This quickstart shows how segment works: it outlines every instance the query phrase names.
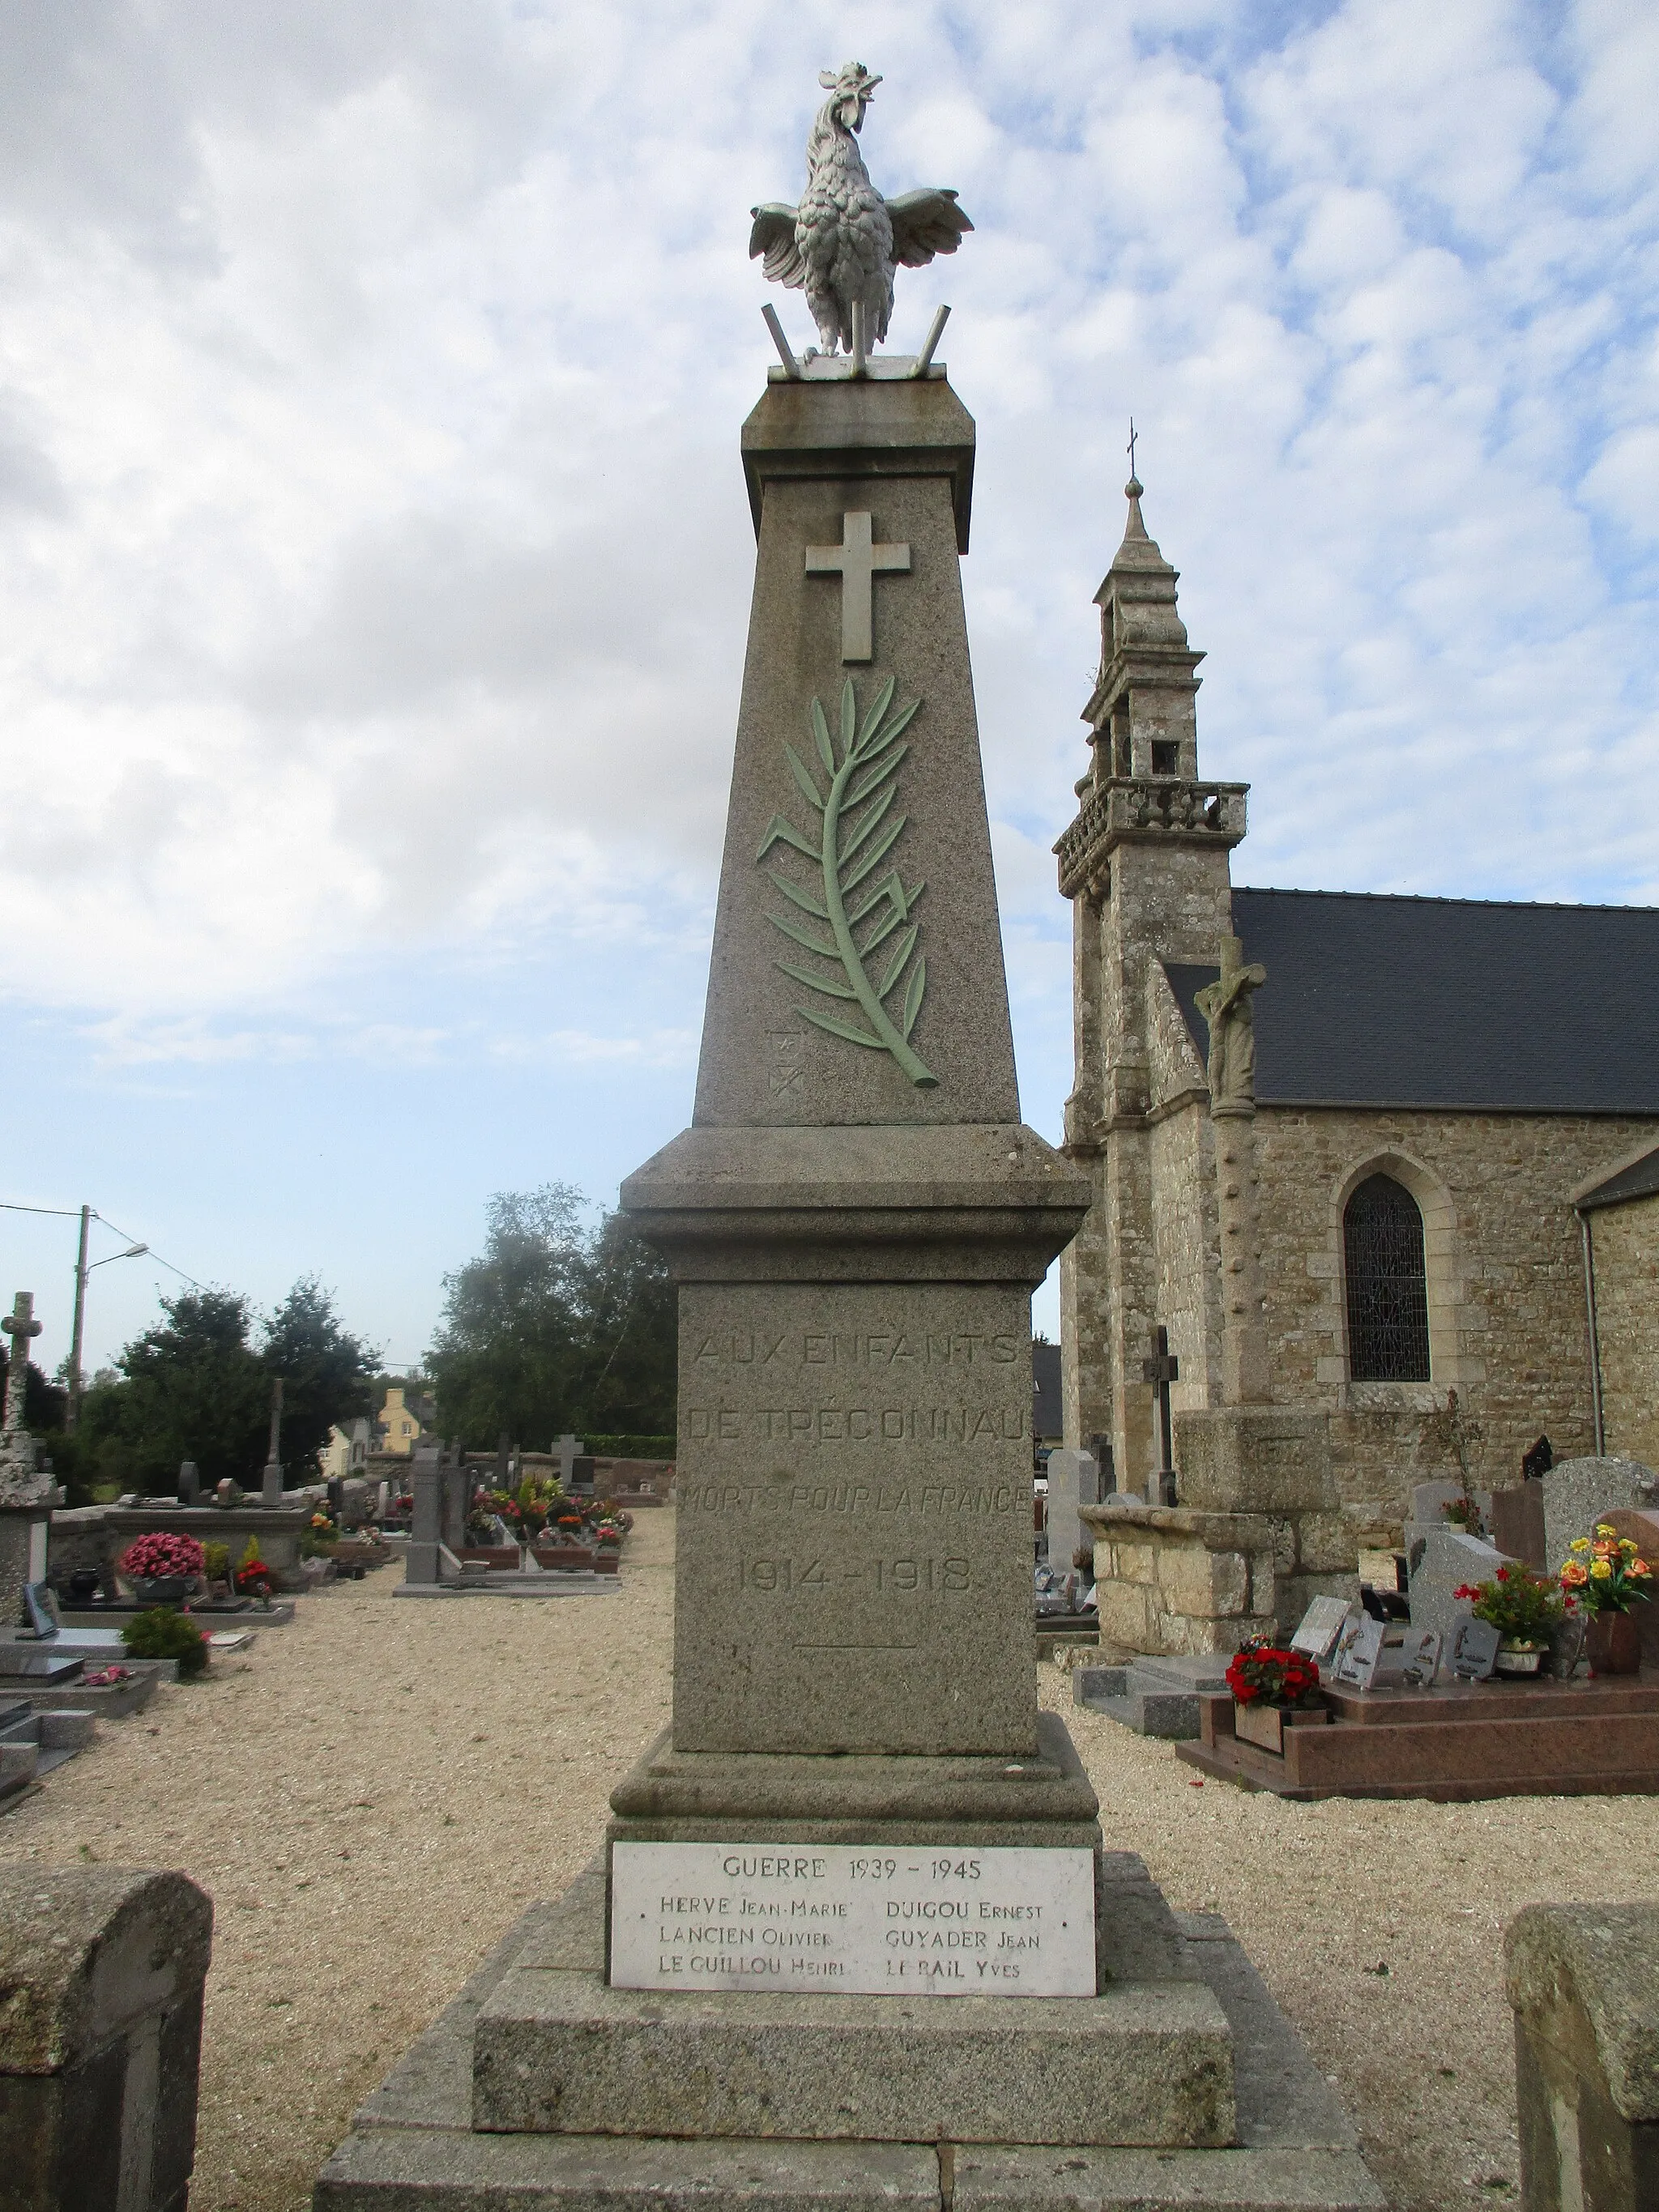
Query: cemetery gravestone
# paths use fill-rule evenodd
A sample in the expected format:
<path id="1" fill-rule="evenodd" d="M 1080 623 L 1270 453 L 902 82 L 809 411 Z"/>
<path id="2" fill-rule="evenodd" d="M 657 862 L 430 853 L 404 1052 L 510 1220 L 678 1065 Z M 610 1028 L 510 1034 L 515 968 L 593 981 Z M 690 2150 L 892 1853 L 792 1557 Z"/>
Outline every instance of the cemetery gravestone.
<path id="1" fill-rule="evenodd" d="M 42 1325 L 33 1318 L 32 1292 L 17 1292 L 12 1312 L 0 1322 L 9 1340 L 3 1421 L 0 1428 L 0 1628 L 8 1629 L 21 1622 L 24 1585 L 45 1577 L 50 1515 L 58 1493 L 50 1469 L 39 1464 L 35 1443 L 26 1426 L 24 1413 L 30 1346 Z"/>
<path id="2" fill-rule="evenodd" d="M 179 1505 L 194 1509 L 200 1503 L 200 1486 L 197 1463 L 188 1461 L 181 1462 L 179 1474 L 177 1494 Z"/>
<path id="3" fill-rule="evenodd" d="M 1615 1509 L 1644 1510 L 1659 1503 L 1659 1484 L 1651 1470 L 1638 1462 L 1622 1459 L 1585 1457 L 1556 1462 L 1540 1480 L 1544 1499 L 1546 1565 L 1551 1575 L 1559 1573 L 1574 1539 L 1591 1534 L 1596 1522 Z"/>
<path id="4" fill-rule="evenodd" d="M 1075 1553 L 1090 1540 L 1078 1516 L 1080 1505 L 1095 1503 L 1096 1464 L 1086 1453 L 1057 1448 L 1049 1454 L 1048 1467 L 1047 1523 L 1048 1562 L 1057 1573 L 1063 1574 L 1072 1567 Z"/>
<path id="5" fill-rule="evenodd" d="M 1458 1624 L 1469 1617 L 1472 1601 L 1452 1595 L 1461 1586 L 1474 1586 L 1494 1577 L 1498 1566 L 1511 1564 L 1504 1554 L 1489 1544 L 1447 1527 L 1419 1537 L 1411 1548 L 1408 1595 L 1412 1625 L 1414 1629 L 1433 1628 L 1449 1643 Z"/>

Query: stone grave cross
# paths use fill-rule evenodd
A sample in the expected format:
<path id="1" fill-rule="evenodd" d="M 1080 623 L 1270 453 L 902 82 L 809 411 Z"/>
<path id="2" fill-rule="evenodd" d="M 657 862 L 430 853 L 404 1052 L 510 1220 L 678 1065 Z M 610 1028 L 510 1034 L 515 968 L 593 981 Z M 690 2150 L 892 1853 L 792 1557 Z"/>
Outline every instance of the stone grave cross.
<path id="1" fill-rule="evenodd" d="M 1152 1333 L 1152 1356 L 1142 1363 L 1143 1380 L 1153 1387 L 1158 1411 L 1159 1476 L 1160 1503 L 1172 1504 L 1174 1479 L 1170 1384 L 1180 1377 L 1179 1358 L 1170 1352 L 1167 1328 L 1159 1325 Z"/>
<path id="2" fill-rule="evenodd" d="M 585 1452 L 583 1441 L 567 1432 L 554 1441 L 552 1450 L 559 1463 L 558 1481 L 567 1495 L 570 1494 L 575 1460 Z"/>
<path id="3" fill-rule="evenodd" d="M 807 574 L 839 572 L 842 580 L 841 659 L 845 663 L 870 661 L 873 656 L 872 633 L 873 578 L 877 573 L 890 571 L 908 572 L 912 561 L 909 544 L 874 544 L 871 514 L 848 511 L 843 514 L 843 539 L 841 546 L 807 546 L 805 566 Z"/>
<path id="4" fill-rule="evenodd" d="M 22 1429 L 31 1340 L 42 1333 L 42 1324 L 33 1317 L 33 1293 L 21 1291 L 15 1295 L 13 1312 L 0 1320 L 0 1325 L 11 1340 L 3 1431 L 9 1437 Z"/>
<path id="5" fill-rule="evenodd" d="M 283 1470 L 280 1460 L 280 1438 L 283 1392 L 283 1378 L 277 1377 L 272 1381 L 268 1455 L 262 1482 L 262 1504 L 267 1506 L 281 1506 L 283 1489 Z"/>

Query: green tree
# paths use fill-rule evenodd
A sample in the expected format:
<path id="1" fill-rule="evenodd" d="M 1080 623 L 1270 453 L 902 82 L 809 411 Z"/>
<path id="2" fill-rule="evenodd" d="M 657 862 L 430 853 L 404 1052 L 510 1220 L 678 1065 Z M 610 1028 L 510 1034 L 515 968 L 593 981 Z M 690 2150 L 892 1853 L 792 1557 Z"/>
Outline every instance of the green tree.
<path id="1" fill-rule="evenodd" d="M 264 1324 L 260 1358 L 267 1375 L 284 1382 L 281 1454 L 291 1482 L 316 1480 L 318 1454 L 332 1425 L 372 1411 L 374 1379 L 382 1352 L 347 1331 L 336 1314 L 331 1295 L 313 1275 L 299 1279 Z"/>
<path id="2" fill-rule="evenodd" d="M 135 1490 L 151 1493 L 173 1491 L 181 1461 L 194 1460 L 205 1487 L 227 1476 L 246 1484 L 264 1460 L 270 1389 L 267 1370 L 249 1345 L 250 1307 L 246 1297 L 223 1290 L 190 1290 L 161 1300 L 162 1320 L 127 1346 L 116 1363 L 122 1382 L 94 1388 L 83 1400 L 81 1422 L 82 1449 Z"/>
<path id="3" fill-rule="evenodd" d="M 538 1445 L 566 1430 L 672 1431 L 675 1395 L 675 1303 L 665 1264 L 618 1215 L 607 1213 L 591 1231 L 583 1226 L 581 1193 L 556 1182 L 526 1193 L 495 1194 L 486 1210 L 486 1249 L 478 1258 L 444 1278 L 445 1310 L 428 1360 L 442 1431 L 473 1449 L 488 1449 L 503 1431 L 526 1445 Z"/>

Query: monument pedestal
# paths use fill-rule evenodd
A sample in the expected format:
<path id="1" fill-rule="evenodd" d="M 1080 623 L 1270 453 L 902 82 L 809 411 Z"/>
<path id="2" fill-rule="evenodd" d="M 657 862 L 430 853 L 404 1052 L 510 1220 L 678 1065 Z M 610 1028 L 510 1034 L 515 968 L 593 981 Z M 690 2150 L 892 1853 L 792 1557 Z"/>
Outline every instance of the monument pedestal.
<path id="1" fill-rule="evenodd" d="M 605 1860 L 518 1936 L 397 2072 L 317 2184 L 319 2208 L 536 2206 L 878 2207 L 1021 2203 L 1054 2191 L 1059 2146 L 1084 2146 L 1097 2202 L 1377 2206 L 1379 2202 L 1312 2069 L 1262 1993 L 1238 2004 L 1243 1961 L 1186 1938 L 1137 1860 L 1102 1850 L 1097 1800 L 1059 1718 L 1038 1716 L 1034 1645 L 1031 1295 L 1089 1209 L 1091 1185 L 1020 1121 L 957 558 L 967 541 L 974 425 L 941 375 L 771 383 L 743 434 L 760 546 L 693 1124 L 623 1184 L 623 1210 L 669 1261 L 680 1299 L 673 1723 L 615 1790 Z M 1240 2106 L 1256 2039 L 1274 2044 L 1310 2112 L 1288 2168 L 1237 2147 L 1272 2117 Z"/>

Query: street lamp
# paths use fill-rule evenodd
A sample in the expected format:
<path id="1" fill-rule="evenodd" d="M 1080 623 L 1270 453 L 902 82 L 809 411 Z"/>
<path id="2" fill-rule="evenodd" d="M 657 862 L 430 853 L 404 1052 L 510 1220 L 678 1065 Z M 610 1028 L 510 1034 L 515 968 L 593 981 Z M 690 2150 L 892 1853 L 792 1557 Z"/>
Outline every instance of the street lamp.
<path id="1" fill-rule="evenodd" d="M 81 1222 L 76 1281 L 65 1427 L 71 1430 L 75 1428 L 82 1386 L 82 1355 L 87 1279 L 94 1268 L 118 1261 L 142 1256 L 149 1251 L 148 1244 L 139 1243 L 98 1261 L 88 1264 L 88 1251 L 90 1220 L 95 1216 L 93 1209 L 84 1204 L 81 1209 Z"/>

